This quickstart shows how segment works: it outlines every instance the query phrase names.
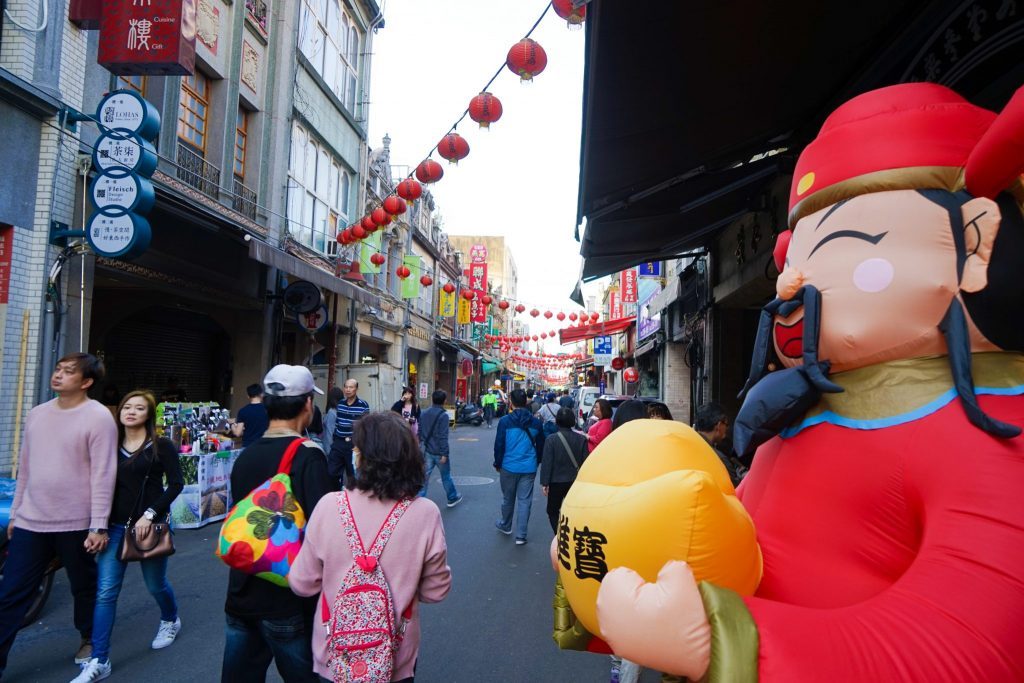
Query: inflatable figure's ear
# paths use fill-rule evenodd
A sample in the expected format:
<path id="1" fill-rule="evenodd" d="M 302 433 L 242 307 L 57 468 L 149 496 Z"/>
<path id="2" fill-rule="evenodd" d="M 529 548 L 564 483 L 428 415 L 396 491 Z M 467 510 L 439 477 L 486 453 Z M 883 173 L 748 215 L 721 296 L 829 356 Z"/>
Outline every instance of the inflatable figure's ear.
<path id="1" fill-rule="evenodd" d="M 960 284 L 961 291 L 972 293 L 980 291 L 988 285 L 987 274 L 994 242 L 1000 226 L 1001 214 L 996 202 L 984 196 L 970 200 L 961 206 L 963 218 L 965 247 L 967 256 Z"/>

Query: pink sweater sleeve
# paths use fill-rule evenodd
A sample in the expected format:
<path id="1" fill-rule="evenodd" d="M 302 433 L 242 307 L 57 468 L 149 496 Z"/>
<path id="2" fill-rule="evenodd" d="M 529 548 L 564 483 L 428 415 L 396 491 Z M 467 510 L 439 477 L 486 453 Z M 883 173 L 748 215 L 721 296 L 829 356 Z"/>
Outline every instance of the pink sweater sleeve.
<path id="1" fill-rule="evenodd" d="M 336 516 L 333 499 L 335 494 L 327 494 L 315 507 L 308 521 L 304 538 L 299 552 L 288 573 L 288 584 L 290 588 L 296 595 L 307 597 L 318 595 L 321 590 L 323 581 L 324 563 L 317 547 L 317 536 L 323 515 L 328 514 Z"/>
<path id="2" fill-rule="evenodd" d="M 117 473 L 118 430 L 109 411 L 96 404 L 100 409 L 97 413 L 96 422 L 90 432 L 88 444 L 88 453 L 90 466 L 91 490 L 91 509 L 90 528 L 106 529 L 111 509 Z"/>
<path id="3" fill-rule="evenodd" d="M 18 509 L 22 502 L 30 473 L 29 464 L 29 437 L 30 431 L 29 427 L 33 418 L 33 413 L 30 411 L 25 421 L 24 432 L 19 452 L 18 468 L 15 494 L 10 511 L 10 523 L 15 521 Z"/>
<path id="4" fill-rule="evenodd" d="M 426 603 L 436 603 L 444 599 L 450 590 L 452 579 L 451 570 L 447 563 L 447 547 L 443 527 L 439 513 L 436 513 L 436 519 L 431 532 L 427 553 L 423 566 L 418 592 L 419 600 Z"/>

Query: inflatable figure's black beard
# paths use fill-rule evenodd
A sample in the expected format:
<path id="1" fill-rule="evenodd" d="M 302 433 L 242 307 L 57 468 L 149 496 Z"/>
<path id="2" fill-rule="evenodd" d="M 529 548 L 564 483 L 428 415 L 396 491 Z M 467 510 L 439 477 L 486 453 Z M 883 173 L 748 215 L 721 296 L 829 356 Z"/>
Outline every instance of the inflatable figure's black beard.
<path id="1" fill-rule="evenodd" d="M 733 437 L 734 452 L 742 459 L 750 458 L 759 446 L 774 437 L 801 417 L 820 400 L 821 394 L 843 392 L 842 388 L 828 379 L 829 361 L 818 359 L 821 298 L 819 290 L 806 284 L 788 302 L 777 298 L 762 308 L 749 378 L 739 396 L 745 399 L 734 422 Z M 1020 428 L 994 419 L 983 412 L 977 402 L 971 370 L 971 348 L 967 321 L 960 301 L 954 297 L 939 327 L 947 343 L 954 385 L 969 421 L 977 427 L 999 438 L 1012 438 L 1022 433 Z M 802 365 L 765 374 L 772 347 L 774 316 L 788 317 L 802 305 L 804 309 L 802 345 Z"/>

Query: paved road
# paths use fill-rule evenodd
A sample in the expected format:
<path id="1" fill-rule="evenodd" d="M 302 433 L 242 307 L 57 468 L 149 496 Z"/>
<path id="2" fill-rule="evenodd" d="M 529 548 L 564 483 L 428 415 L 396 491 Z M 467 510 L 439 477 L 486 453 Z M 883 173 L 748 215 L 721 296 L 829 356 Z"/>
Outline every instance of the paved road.
<path id="1" fill-rule="evenodd" d="M 551 598 L 553 575 L 546 553 L 551 537 L 539 483 L 536 487 L 528 545 L 517 546 L 493 527 L 501 498 L 491 458 L 494 430 L 461 425 L 452 435 L 452 464 L 465 502 L 450 510 L 444 507 L 444 494 L 435 472 L 428 496 L 441 506 L 454 578 L 453 590 L 442 604 L 422 606 L 423 637 L 416 679 L 423 682 L 540 681 L 608 681 L 608 657 L 558 650 L 551 638 Z M 227 570 L 212 554 L 217 524 L 197 530 L 183 530 L 176 535 L 178 553 L 171 559 L 169 576 L 180 603 L 183 629 L 175 645 L 159 652 L 148 649 L 160 617 L 136 569 L 130 567 L 121 596 L 112 647 L 113 674 L 110 680 L 205 683 L 218 680 L 224 639 L 222 607 Z M 78 673 L 71 659 L 79 638 L 71 623 L 71 599 L 62 573 L 40 621 L 21 632 L 12 650 L 4 681 L 67 682 Z M 280 681 L 272 667 L 268 680 Z M 658 681 L 658 677 L 648 673 L 643 681 Z"/>

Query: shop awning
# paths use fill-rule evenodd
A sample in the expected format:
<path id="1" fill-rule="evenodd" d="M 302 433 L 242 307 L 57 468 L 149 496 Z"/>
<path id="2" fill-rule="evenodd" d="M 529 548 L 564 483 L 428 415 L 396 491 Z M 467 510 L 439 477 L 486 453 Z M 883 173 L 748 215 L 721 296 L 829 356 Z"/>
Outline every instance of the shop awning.
<path id="1" fill-rule="evenodd" d="M 659 313 L 678 298 L 680 291 L 680 277 L 677 275 L 671 277 L 668 281 L 666 285 L 647 305 L 648 310 L 651 315 Z"/>
<path id="2" fill-rule="evenodd" d="M 249 256 L 262 263 L 279 269 L 300 279 L 310 281 L 319 287 L 375 308 L 380 308 L 381 302 L 379 297 L 353 284 L 281 250 L 256 239 L 251 239 L 249 243 Z"/>
<path id="3" fill-rule="evenodd" d="M 501 365 L 497 363 L 486 361 L 482 361 L 481 366 L 482 373 L 485 374 L 494 373 L 500 371 Z"/>
<path id="4" fill-rule="evenodd" d="M 561 345 L 582 341 L 596 337 L 614 334 L 625 331 L 636 322 L 636 318 L 628 317 L 580 327 L 571 327 L 558 331 Z"/>
<path id="5" fill-rule="evenodd" d="M 578 223 L 587 222 L 581 245 L 586 280 L 649 260 L 662 260 L 709 241 L 716 230 L 756 205 L 757 193 L 779 173 L 790 173 L 793 157 L 814 134 L 834 107 L 851 96 L 882 84 L 919 78 L 921 46 L 960 6 L 959 0 L 863 0 L 854 4 L 796 0 L 780 3 L 752 3 L 739 0 L 705 0 L 633 3 L 614 0 L 593 0 L 587 5 L 585 71 Z"/>

